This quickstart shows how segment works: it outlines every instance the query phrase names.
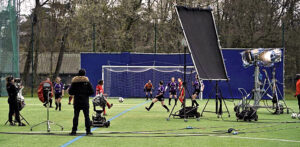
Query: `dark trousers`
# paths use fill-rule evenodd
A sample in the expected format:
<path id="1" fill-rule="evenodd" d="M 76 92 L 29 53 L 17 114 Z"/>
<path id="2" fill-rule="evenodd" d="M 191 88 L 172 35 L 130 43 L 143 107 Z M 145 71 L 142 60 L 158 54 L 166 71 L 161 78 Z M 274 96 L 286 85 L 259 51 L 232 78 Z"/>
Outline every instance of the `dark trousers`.
<path id="1" fill-rule="evenodd" d="M 90 124 L 89 111 L 89 107 L 85 107 L 79 108 L 74 107 L 74 112 L 73 125 L 72 132 L 76 132 L 77 131 L 78 123 L 78 119 L 80 112 L 80 110 L 83 110 L 84 115 L 85 119 L 85 122 L 86 132 L 90 132 Z"/>
<path id="2" fill-rule="evenodd" d="M 52 107 L 52 98 L 50 96 L 50 91 L 44 90 L 43 92 L 43 96 L 45 100 L 44 105 L 48 104 L 49 103 L 50 103 L 50 107 Z"/>
<path id="3" fill-rule="evenodd" d="M 15 118 L 18 123 L 20 123 L 20 116 L 17 102 L 11 102 L 13 103 L 9 103 L 9 113 L 8 118 L 9 116 L 9 122 L 13 123 L 11 122 L 13 122 L 12 118 L 13 114 L 15 114 Z"/>
<path id="4" fill-rule="evenodd" d="M 300 112 L 300 94 L 298 95 L 297 96 L 299 109 Z"/>

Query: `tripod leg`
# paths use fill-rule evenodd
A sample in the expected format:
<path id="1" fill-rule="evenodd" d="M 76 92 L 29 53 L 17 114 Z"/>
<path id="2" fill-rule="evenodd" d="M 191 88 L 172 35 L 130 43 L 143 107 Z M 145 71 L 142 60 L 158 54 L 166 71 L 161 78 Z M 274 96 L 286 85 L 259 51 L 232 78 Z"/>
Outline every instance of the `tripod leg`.
<path id="1" fill-rule="evenodd" d="M 58 126 L 61 128 L 62 131 L 64 128 L 63 126 L 54 122 L 50 121 L 48 121 L 52 124 Z"/>
<path id="2" fill-rule="evenodd" d="M 219 113 L 217 114 L 222 115 L 223 114 L 222 105 L 222 99 L 224 98 L 219 97 L 218 99 L 220 104 L 219 105 Z"/>
<path id="3" fill-rule="evenodd" d="M 175 107 L 176 107 L 176 105 L 175 103 L 168 117 L 168 121 L 169 120 L 173 112 Z"/>
<path id="4" fill-rule="evenodd" d="M 48 119 L 47 124 L 47 132 L 50 132 L 50 121 Z"/>
<path id="5" fill-rule="evenodd" d="M 210 99 L 208 99 L 202 111 L 200 116 L 202 117 L 205 110 Z"/>
<path id="6" fill-rule="evenodd" d="M 276 85 L 277 90 L 279 94 L 281 97 L 286 109 L 287 109 L 287 114 L 289 114 L 289 111 L 290 107 L 289 109 L 285 101 L 285 100 L 282 95 L 280 91 L 278 86 Z M 279 103 L 279 98 L 278 101 Z"/>
<path id="7" fill-rule="evenodd" d="M 227 112 L 228 113 L 228 117 L 230 117 L 230 113 L 228 108 L 224 99 L 223 100 L 224 104 Z"/>
<path id="8" fill-rule="evenodd" d="M 28 121 L 20 114 L 21 120 L 23 120 L 29 125 L 30 125 Z"/>
<path id="9" fill-rule="evenodd" d="M 9 121 L 8 119 L 5 124 L 6 126 Z"/>
<path id="10" fill-rule="evenodd" d="M 42 121 L 44 122 L 41 122 L 37 124 L 32 126 L 30 130 L 32 131 L 33 128 L 40 125 L 44 123 L 47 123 L 47 121 Z"/>
<path id="11" fill-rule="evenodd" d="M 290 107 L 289 109 L 284 99 L 282 99 L 283 102 L 287 110 L 287 114 L 289 114 L 289 111 Z"/>
<path id="12" fill-rule="evenodd" d="M 216 97 L 216 109 L 215 113 L 218 114 L 218 97 Z"/>

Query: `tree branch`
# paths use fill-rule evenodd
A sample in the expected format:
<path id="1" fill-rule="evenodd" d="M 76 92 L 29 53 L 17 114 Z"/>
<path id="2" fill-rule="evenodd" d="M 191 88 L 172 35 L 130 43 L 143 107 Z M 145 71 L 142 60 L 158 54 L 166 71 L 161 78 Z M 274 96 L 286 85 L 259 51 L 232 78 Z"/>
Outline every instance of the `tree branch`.
<path id="1" fill-rule="evenodd" d="M 49 0 L 47 0 L 39 6 L 41 6 L 41 7 L 45 5 Z"/>

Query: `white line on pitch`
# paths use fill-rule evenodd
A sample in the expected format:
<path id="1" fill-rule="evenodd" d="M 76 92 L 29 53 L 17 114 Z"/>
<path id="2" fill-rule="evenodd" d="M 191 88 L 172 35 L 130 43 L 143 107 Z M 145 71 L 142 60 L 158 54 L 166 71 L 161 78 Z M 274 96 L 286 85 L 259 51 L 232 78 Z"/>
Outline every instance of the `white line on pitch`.
<path id="1" fill-rule="evenodd" d="M 216 136 L 219 137 L 227 138 L 225 137 L 230 138 L 235 138 L 244 139 L 259 140 L 273 141 L 288 142 L 300 143 L 300 141 L 296 140 L 292 140 L 280 139 L 272 138 L 274 139 L 270 138 L 264 138 L 250 137 L 246 137 L 232 136 Z M 214 137 L 217 135 L 211 135 L 209 136 L 214 136 Z"/>

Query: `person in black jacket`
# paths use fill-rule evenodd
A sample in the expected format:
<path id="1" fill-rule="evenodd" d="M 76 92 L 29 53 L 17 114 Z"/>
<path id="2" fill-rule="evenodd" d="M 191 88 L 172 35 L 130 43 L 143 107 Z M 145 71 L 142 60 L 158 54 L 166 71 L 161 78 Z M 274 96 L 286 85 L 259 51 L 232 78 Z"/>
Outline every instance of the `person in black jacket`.
<path id="1" fill-rule="evenodd" d="M 85 76 L 85 71 L 84 69 L 80 69 L 77 77 L 76 75 L 72 80 L 71 85 L 69 89 L 69 93 L 70 95 L 74 95 L 74 113 L 73 124 L 72 133 L 71 131 L 70 135 L 76 135 L 77 128 L 78 124 L 78 119 L 80 111 L 81 110 L 83 110 L 84 115 L 85 119 L 86 134 L 88 135 L 92 135 L 90 128 L 89 108 L 89 96 L 93 95 L 94 93 L 94 89 L 93 89 L 91 84 L 89 81 L 88 77 Z"/>
<path id="2" fill-rule="evenodd" d="M 12 126 L 16 125 L 13 122 L 12 117 L 15 113 L 15 118 L 19 126 L 26 126 L 20 120 L 20 116 L 18 104 L 17 99 L 18 90 L 15 85 L 14 82 L 14 78 L 11 76 L 6 78 L 7 84 L 6 86 L 8 95 L 9 112 L 8 116 L 9 118 L 9 122 L 11 126 Z"/>

